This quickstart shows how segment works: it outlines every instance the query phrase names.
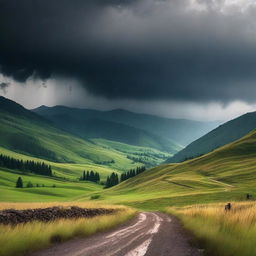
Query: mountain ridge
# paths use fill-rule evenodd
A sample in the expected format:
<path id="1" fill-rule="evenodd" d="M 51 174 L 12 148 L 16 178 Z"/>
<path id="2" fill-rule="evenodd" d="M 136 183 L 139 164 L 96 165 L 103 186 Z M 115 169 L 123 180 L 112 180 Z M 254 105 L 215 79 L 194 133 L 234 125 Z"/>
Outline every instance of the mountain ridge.
<path id="1" fill-rule="evenodd" d="M 157 116 L 147 114 L 137 113 L 121 109 L 117 109 L 108 111 L 101 111 L 89 109 L 75 108 L 71 108 L 64 106 L 44 107 L 40 106 L 42 107 L 32 110 L 39 114 L 54 121 L 53 115 L 59 114 L 61 113 L 67 115 L 76 115 L 79 120 L 84 119 L 95 118 L 122 124 L 126 125 L 149 132 L 165 139 L 180 146 L 182 146 L 190 141 L 192 141 L 216 127 L 220 122 L 204 122 L 182 119 L 175 119 L 165 118 Z"/>
<path id="2" fill-rule="evenodd" d="M 249 112 L 229 121 L 219 126 L 195 141 L 190 144 L 172 157 L 165 162 L 170 163 L 175 163 L 179 162 L 199 156 L 210 152 L 224 145 L 232 142 L 236 140 L 241 138 L 256 128 L 256 112 Z"/>

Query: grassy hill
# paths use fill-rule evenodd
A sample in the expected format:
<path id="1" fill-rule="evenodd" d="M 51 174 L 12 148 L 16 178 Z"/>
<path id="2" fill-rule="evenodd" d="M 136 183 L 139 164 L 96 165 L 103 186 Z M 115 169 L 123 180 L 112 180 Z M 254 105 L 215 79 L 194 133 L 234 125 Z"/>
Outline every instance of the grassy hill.
<path id="1" fill-rule="evenodd" d="M 212 151 L 217 148 L 234 141 L 239 139 L 247 134 L 251 131 L 256 128 L 256 112 L 251 112 L 253 113 L 248 113 L 226 123 L 220 126 L 192 143 L 167 160 L 167 162 L 179 162 L 199 156 L 207 153 Z"/>
<path id="2" fill-rule="evenodd" d="M 250 193 L 256 196 L 256 188 L 255 184 L 256 176 L 256 131 L 253 131 L 241 139 L 218 149 L 201 157 L 178 164 L 168 164 L 159 166 L 126 181 L 102 194 L 102 200 L 108 200 L 114 203 L 121 203 L 138 207 L 145 209 L 158 209 L 163 207 L 176 205 L 177 206 L 202 203 L 235 200 L 245 200 L 245 193 Z"/>
<path id="3" fill-rule="evenodd" d="M 90 110 L 77 109 L 60 106 L 57 106 L 52 108 L 41 107 L 33 111 L 37 113 L 53 122 L 56 126 L 84 139 L 96 138 L 100 138 L 115 141 L 132 145 L 153 148 L 173 154 L 183 148 L 168 139 L 151 132 L 132 126 L 128 123 L 119 122 L 119 120 L 109 116 L 109 112 L 105 112 Z"/>
<path id="4" fill-rule="evenodd" d="M 111 168 L 123 169 L 126 170 L 134 166 L 133 162 L 127 158 L 127 154 L 119 151 L 115 148 L 109 147 L 107 148 L 100 145 L 93 141 L 79 138 L 68 133 L 54 126 L 53 123 L 32 112 L 27 110 L 18 104 L 2 97 L 0 99 L 0 146 L 16 152 L 56 162 L 65 163 L 88 164 L 93 164 L 108 163 Z M 148 148 L 138 147 L 137 149 L 143 151 L 148 151 Z M 163 159 L 160 157 L 157 162 L 158 163 Z M 111 164 L 112 159 L 116 163 Z M 166 157 L 171 154 L 164 154 Z M 132 149 L 129 154 L 133 154 Z"/>
<path id="5" fill-rule="evenodd" d="M 88 182 L 69 181 L 54 177 L 48 177 L 31 174 L 25 174 L 18 171 L 15 171 L 3 168 L 0 168 L 0 201 L 11 202 L 42 202 L 53 201 L 51 202 L 60 201 L 66 201 L 75 200 L 81 196 L 96 191 L 102 190 L 102 186 L 98 185 L 94 183 Z M 17 177 L 22 177 L 23 182 L 25 187 L 28 182 L 33 182 L 31 183 L 35 186 L 31 188 L 26 188 L 19 189 L 15 188 L 15 184 L 17 180 Z"/>
<path id="6" fill-rule="evenodd" d="M 44 162 L 52 167 L 54 177 L 43 177 L 33 174 L 25 174 L 18 170 L 0 169 L 0 201 L 30 201 L 68 200 L 79 195 L 84 195 L 90 192 L 98 190 L 102 190 L 102 186 L 90 183 L 80 182 L 78 180 L 84 170 L 91 170 L 99 172 L 103 181 L 114 171 L 118 173 L 143 165 L 150 166 L 156 166 L 171 155 L 155 149 L 137 146 L 133 146 L 123 143 L 119 143 L 107 140 L 100 139 L 90 140 L 82 139 L 56 127 L 53 123 L 38 115 L 24 108 L 20 105 L 3 97 L 0 97 L 0 154 L 6 155 L 21 160 L 32 160 L 38 162 Z M 35 185 L 44 183 L 45 187 L 37 187 L 25 189 L 20 191 L 14 188 L 18 176 L 24 177 L 25 182 L 31 181 Z M 56 188 L 50 187 L 54 184 L 58 187 Z"/>
<path id="7" fill-rule="evenodd" d="M 89 141 L 83 140 L 77 137 L 71 135 L 51 125 L 49 121 L 47 121 L 33 113 L 24 109 L 21 116 L 17 110 L 11 111 L 12 107 L 17 105 L 16 103 L 9 101 L 10 106 L 8 111 L 2 110 L 2 106 L 3 98 L 0 102 L 0 146 L 16 152 L 28 155 L 57 162 L 76 163 L 94 163 L 100 161 L 111 161 L 112 159 L 116 160 L 121 156 L 113 151 L 104 149 Z"/>
<path id="8" fill-rule="evenodd" d="M 220 122 L 201 122 L 179 119 L 169 119 L 150 115 L 134 113 L 129 111 L 118 109 L 110 111 L 101 111 L 86 109 L 79 109 L 60 106 L 50 107 L 42 106 L 32 111 L 34 111 L 41 115 L 54 122 L 60 127 L 62 127 L 71 132 L 82 137 L 99 138 L 109 139 L 130 144 L 144 146 L 148 146 L 167 151 L 171 153 L 176 152 L 182 148 L 178 145 L 186 145 L 196 139 L 205 134 L 217 126 Z"/>

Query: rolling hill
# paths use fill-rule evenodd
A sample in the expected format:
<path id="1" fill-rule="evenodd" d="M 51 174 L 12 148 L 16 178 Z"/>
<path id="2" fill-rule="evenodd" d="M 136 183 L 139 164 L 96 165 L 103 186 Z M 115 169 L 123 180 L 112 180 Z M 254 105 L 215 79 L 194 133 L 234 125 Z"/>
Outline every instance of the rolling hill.
<path id="1" fill-rule="evenodd" d="M 212 152 L 197 158 L 181 163 L 161 165 L 151 169 L 112 188 L 103 191 L 101 185 L 79 182 L 78 178 L 84 169 L 99 171 L 104 178 L 114 170 L 120 173 L 124 170 L 137 166 L 142 157 L 155 159 L 155 164 L 161 159 L 165 159 L 168 155 L 155 149 L 128 145 L 124 143 L 98 138 L 87 140 L 72 135 L 56 127 L 49 121 L 27 110 L 15 103 L 4 98 L 0 98 L 0 152 L 18 159 L 44 161 L 52 166 L 55 177 L 44 177 L 32 174 L 25 174 L 18 170 L 11 170 L 0 168 L 0 189 L 3 201 L 35 201 L 39 199 L 43 201 L 66 200 L 90 200 L 92 196 L 97 195 L 97 201 L 125 204 L 145 209 L 158 209 L 167 206 L 244 199 L 246 193 L 256 194 L 255 180 L 256 176 L 256 131 L 252 131 L 241 139 L 221 147 Z M 31 181 L 40 186 L 17 191 L 14 187 L 17 176 L 22 176 L 25 182 Z M 138 158 L 138 162 L 127 158 L 128 154 Z"/>
<path id="2" fill-rule="evenodd" d="M 212 151 L 217 148 L 241 138 L 251 131 L 256 128 L 256 112 L 251 112 L 253 113 L 248 113 L 230 121 L 222 125 L 203 136 L 197 140 L 193 142 L 173 156 L 166 161 L 170 163 L 173 162 L 181 162 L 187 159 L 190 159 L 207 153 Z"/>
<path id="3" fill-rule="evenodd" d="M 85 110 L 75 109 L 61 106 L 57 106 L 52 108 L 41 107 L 33 111 L 54 123 L 56 126 L 84 139 L 99 138 L 110 140 L 132 145 L 153 148 L 173 154 L 182 149 L 182 147 L 166 138 L 164 138 L 148 131 L 125 124 L 114 120 L 115 119 L 105 117 L 102 112 L 91 110 Z"/>
<path id="4" fill-rule="evenodd" d="M 28 157 L 34 157 L 56 163 L 71 164 L 73 170 L 75 165 L 80 165 L 79 169 L 91 167 L 109 172 L 114 170 L 119 171 L 126 170 L 143 164 L 139 161 L 128 159 L 136 156 L 139 153 L 148 152 L 147 165 L 158 164 L 169 156 L 168 154 L 160 151 L 149 148 L 137 147 L 133 147 L 133 151 L 126 149 L 130 152 L 122 152 L 110 145 L 106 146 L 101 143 L 80 138 L 64 131 L 54 126 L 54 124 L 42 117 L 24 108 L 20 105 L 3 97 L 0 97 L 0 143 L 1 151 L 7 148 L 9 155 L 15 152 Z M 129 148 L 129 145 L 124 144 L 123 147 Z"/>
<path id="5" fill-rule="evenodd" d="M 109 139 L 134 145 L 149 146 L 172 153 L 181 149 L 180 145 L 184 146 L 215 128 L 220 122 L 201 122 L 179 119 L 170 119 L 144 114 L 140 114 L 120 109 L 109 111 L 101 111 L 86 109 L 69 108 L 69 107 L 60 106 L 50 107 L 42 106 L 33 110 L 33 111 L 54 122 L 57 126 L 84 138 L 100 138 Z"/>
<path id="6" fill-rule="evenodd" d="M 182 163 L 174 164 L 165 164 L 149 170 L 114 187 L 101 195 L 102 200 L 108 200 L 114 203 L 121 203 L 145 209 L 158 209 L 163 207 L 175 205 L 178 206 L 211 202 L 225 202 L 235 200 L 245 200 L 246 192 L 256 196 L 256 189 L 255 185 L 256 175 L 256 130 L 252 132 L 240 139 L 203 156 Z"/>
<path id="7" fill-rule="evenodd" d="M 107 151 L 91 142 L 79 138 L 71 135 L 53 126 L 49 121 L 26 109 L 14 102 L 1 97 L 0 100 L 0 139 L 1 143 L 0 146 L 16 152 L 56 162 L 79 163 L 102 161 L 111 161 L 115 156 L 115 152 Z"/>
<path id="8" fill-rule="evenodd" d="M 97 184 L 89 182 L 82 182 L 78 180 L 84 170 L 93 170 L 99 172 L 103 181 L 114 171 L 118 173 L 143 165 L 150 166 L 155 166 L 171 155 L 148 147 L 133 146 L 123 143 L 119 143 L 103 139 L 87 140 L 73 135 L 63 130 L 58 128 L 50 121 L 26 109 L 20 105 L 3 97 L 0 97 L 0 154 L 6 155 L 23 161 L 30 160 L 37 162 L 42 162 L 51 165 L 54 176 L 50 177 L 42 176 L 25 172 L 21 170 L 11 170 L 0 166 L 0 201 L 38 201 L 75 200 L 82 195 L 90 193 L 94 191 L 101 191 L 103 187 Z M 29 181 L 34 184 L 34 188 L 25 188 L 21 190 L 15 189 L 15 182 L 20 175 L 26 185 Z"/>

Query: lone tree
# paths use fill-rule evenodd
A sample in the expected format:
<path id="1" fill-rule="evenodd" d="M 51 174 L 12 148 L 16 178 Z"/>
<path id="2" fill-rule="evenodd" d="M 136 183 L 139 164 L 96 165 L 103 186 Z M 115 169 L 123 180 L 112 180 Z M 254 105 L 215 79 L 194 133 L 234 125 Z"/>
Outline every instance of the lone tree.
<path id="1" fill-rule="evenodd" d="M 23 188 L 23 182 L 21 177 L 19 177 L 16 182 L 16 188 Z"/>

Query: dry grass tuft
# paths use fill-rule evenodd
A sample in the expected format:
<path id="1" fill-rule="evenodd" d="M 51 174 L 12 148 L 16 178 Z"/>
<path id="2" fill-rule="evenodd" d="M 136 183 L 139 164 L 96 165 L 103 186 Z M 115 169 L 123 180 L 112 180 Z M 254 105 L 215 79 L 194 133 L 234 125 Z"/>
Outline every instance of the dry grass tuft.
<path id="1" fill-rule="evenodd" d="M 116 205 L 103 204 L 95 202 L 77 202 L 73 201 L 75 202 L 47 202 L 33 203 L 35 202 L 29 203 L 21 203 L 5 202 L 1 202 L 0 205 L 0 210 L 9 209 L 23 210 L 24 209 L 30 209 L 45 208 L 58 206 L 61 207 L 67 207 L 76 206 L 82 208 L 102 208 L 121 209 L 126 209 L 126 206 Z"/>
<path id="2" fill-rule="evenodd" d="M 256 202 L 251 201 L 249 202 L 236 202 L 232 203 L 232 208 L 229 212 L 224 210 L 224 204 L 220 204 L 198 205 L 189 207 L 177 208 L 168 208 L 167 212 L 174 214 L 180 217 L 186 228 L 190 229 L 196 236 L 203 247 L 205 248 L 209 255 L 220 256 L 252 256 L 256 255 L 256 249 L 255 245 L 256 241 Z"/>

